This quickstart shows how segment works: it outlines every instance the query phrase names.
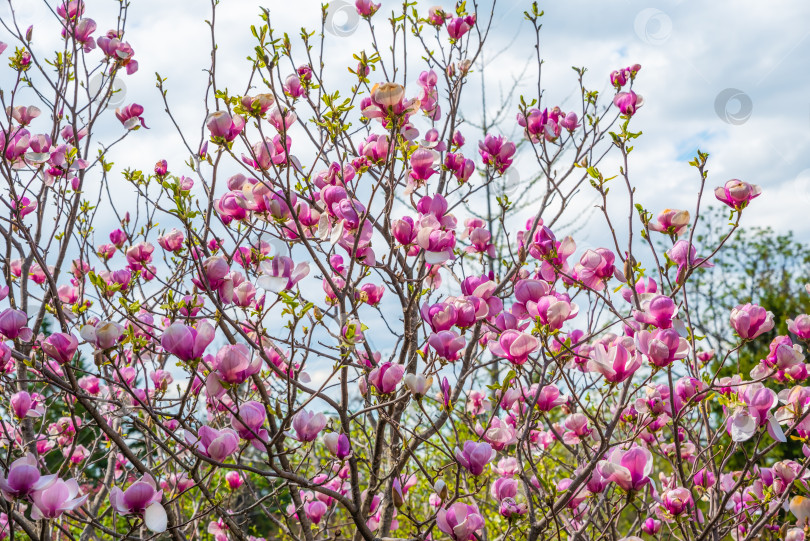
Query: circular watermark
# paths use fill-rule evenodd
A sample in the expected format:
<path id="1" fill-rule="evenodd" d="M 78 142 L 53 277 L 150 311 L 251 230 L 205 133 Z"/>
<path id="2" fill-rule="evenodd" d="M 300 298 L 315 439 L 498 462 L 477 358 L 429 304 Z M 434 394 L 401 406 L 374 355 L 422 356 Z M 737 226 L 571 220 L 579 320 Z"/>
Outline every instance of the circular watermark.
<path id="1" fill-rule="evenodd" d="M 516 167 L 513 166 L 508 168 L 502 177 L 501 189 L 500 192 L 508 196 L 511 196 L 517 191 L 521 184 L 521 179 Z"/>
<path id="2" fill-rule="evenodd" d="M 99 72 L 92 76 L 88 81 L 88 92 L 92 103 L 97 104 L 101 104 L 109 95 L 109 99 L 104 103 L 104 109 L 115 109 L 122 106 L 126 97 L 126 85 L 121 77 L 117 77 L 111 78 L 106 74 Z"/>
<path id="3" fill-rule="evenodd" d="M 360 16 L 354 4 L 343 0 L 335 0 L 328 3 L 324 29 L 327 32 L 338 37 L 345 37 L 354 33 L 359 24 Z"/>
<path id="4" fill-rule="evenodd" d="M 666 42 L 671 36 L 673 28 L 673 24 L 671 18 L 664 12 L 655 8 L 647 8 L 638 13 L 634 21 L 634 29 L 637 36 L 644 42 L 653 45 L 660 45 Z"/>
<path id="5" fill-rule="evenodd" d="M 732 88 L 727 88 L 720 92 L 715 99 L 714 107 L 717 115 L 723 122 L 733 125 L 743 125 L 750 117 L 753 110 L 753 102 L 750 96 L 740 89 Z"/>
<path id="6" fill-rule="evenodd" d="M 802 203 L 810 204 L 810 169 L 805 169 L 796 176 L 794 183 L 794 191 L 798 196 Z"/>

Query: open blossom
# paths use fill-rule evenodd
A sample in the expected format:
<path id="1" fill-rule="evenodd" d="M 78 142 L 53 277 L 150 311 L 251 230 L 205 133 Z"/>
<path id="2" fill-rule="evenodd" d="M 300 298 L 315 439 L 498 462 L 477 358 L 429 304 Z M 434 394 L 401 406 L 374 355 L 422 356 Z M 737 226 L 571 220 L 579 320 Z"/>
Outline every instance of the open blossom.
<path id="1" fill-rule="evenodd" d="M 206 380 L 206 388 L 209 394 L 219 396 L 223 394 L 225 385 L 237 385 L 243 383 L 251 376 L 258 373 L 261 369 L 262 363 L 261 357 L 253 354 L 244 344 L 224 345 L 211 360 L 213 369 L 209 374 Z"/>
<path id="2" fill-rule="evenodd" d="M 680 337 L 676 331 L 672 329 L 662 329 L 654 332 L 643 330 L 636 334 L 636 342 L 639 352 L 647 356 L 651 363 L 657 367 L 665 367 L 677 360 L 685 358 L 689 351 L 689 344 L 684 338 Z"/>
<path id="3" fill-rule="evenodd" d="M 665 295 L 645 294 L 641 304 L 641 310 L 633 310 L 633 318 L 642 323 L 655 326 L 661 329 L 666 329 L 671 328 L 674 315 L 677 313 L 677 307 L 673 299 Z"/>
<path id="4" fill-rule="evenodd" d="M 760 383 L 746 385 L 739 396 L 744 405 L 737 408 L 727 421 L 727 429 L 733 441 L 738 442 L 746 441 L 752 437 L 760 427 L 767 426 L 767 431 L 775 440 L 785 442 L 786 438 L 780 426 L 771 411 L 777 404 L 777 394 L 771 389 L 765 387 Z"/>
<path id="5" fill-rule="evenodd" d="M 634 91 L 630 90 L 631 91 L 617 93 L 613 100 L 614 105 L 620 110 L 621 114 L 629 116 L 633 116 L 638 108 L 642 106 L 644 101 L 642 96 L 636 94 Z"/>
<path id="6" fill-rule="evenodd" d="M 297 264 L 294 268 L 292 259 L 284 256 L 276 256 L 270 261 L 263 261 L 260 265 L 263 274 L 257 279 L 257 286 L 268 291 L 279 292 L 290 289 L 302 279 L 308 275 L 310 270 L 308 263 L 304 262 Z"/>
<path id="7" fill-rule="evenodd" d="M 496 340 L 489 340 L 488 347 L 491 353 L 495 356 L 505 358 L 515 365 L 522 365 L 528 360 L 528 356 L 537 350 L 539 346 L 539 342 L 534 336 L 515 330 L 507 330 Z"/>
<path id="8" fill-rule="evenodd" d="M 447 509 L 440 509 L 437 515 L 436 522 L 438 529 L 448 535 L 454 541 L 468 541 L 473 538 L 478 531 L 485 526 L 485 521 L 477 507 L 460 502 L 456 502 Z"/>
<path id="9" fill-rule="evenodd" d="M 213 143 L 222 144 L 232 142 L 242 131 L 245 125 L 245 121 L 243 117 L 239 115 L 231 116 L 227 111 L 215 111 L 209 115 L 206 124 L 211 135 L 211 139 Z"/>
<path id="10" fill-rule="evenodd" d="M 511 166 L 516 149 L 515 144 L 506 140 L 503 136 L 499 136 L 487 135 L 484 140 L 479 142 L 479 152 L 485 164 L 494 168 L 499 174 L 503 173 Z"/>
<path id="11" fill-rule="evenodd" d="M 761 194 L 761 189 L 759 186 L 750 184 L 737 179 L 731 179 L 722 187 L 715 188 L 715 195 L 717 199 L 732 208 L 739 210 L 744 208 L 755 198 Z"/>
<path id="12" fill-rule="evenodd" d="M 730 323 L 739 336 L 744 339 L 753 339 L 764 333 L 773 329 L 774 325 L 774 315 L 760 306 L 748 303 L 750 304 L 740 305 L 731 310 Z"/>
<path id="13" fill-rule="evenodd" d="M 99 349 L 108 349 L 116 345 L 120 337 L 124 334 L 125 328 L 119 324 L 114 322 L 99 322 L 95 325 L 91 324 L 85 325 L 81 328 L 80 334 L 82 338 Z"/>
<path id="14" fill-rule="evenodd" d="M 89 495 L 81 495 L 78 482 L 74 479 L 70 479 L 66 481 L 57 478 L 54 482 L 45 488 L 35 491 L 32 497 L 33 505 L 31 513 L 31 518 L 35 520 L 57 518 L 67 511 L 72 511 L 84 504 Z"/>
<path id="15" fill-rule="evenodd" d="M 627 492 L 639 490 L 651 481 L 649 476 L 652 471 L 653 463 L 653 457 L 648 449 L 634 445 L 626 450 L 617 448 L 608 454 L 607 459 L 599 462 L 597 467 L 601 475 L 607 480 L 616 484 Z"/>
<path id="16" fill-rule="evenodd" d="M 662 495 L 662 502 L 665 509 L 671 516 L 678 516 L 686 512 L 689 512 L 695 505 L 691 492 L 687 489 L 682 487 L 679 487 L 674 489 L 668 490 Z"/>
<path id="17" fill-rule="evenodd" d="M 597 344 L 593 349 L 587 367 L 590 371 L 598 372 L 604 376 L 606 380 L 612 383 L 618 383 L 623 381 L 632 376 L 635 371 L 641 366 L 642 361 L 638 352 L 630 353 L 623 345 L 618 344 L 607 349 L 601 344 Z"/>
<path id="18" fill-rule="evenodd" d="M 430 335 L 428 342 L 430 346 L 436 353 L 440 357 L 449 361 L 454 361 L 459 359 L 462 351 L 466 345 L 466 341 L 464 337 L 458 335 L 455 331 L 447 330 L 443 330 Z"/>
<path id="19" fill-rule="evenodd" d="M 143 118 L 144 109 L 141 105 L 133 103 L 121 109 L 119 108 L 115 110 L 116 117 L 117 117 L 127 130 L 136 130 L 143 127 L 148 129 Z"/>
<path id="20" fill-rule="evenodd" d="M 686 230 L 690 222 L 690 215 L 688 211 L 684 210 L 665 209 L 656 217 L 655 221 L 650 221 L 648 225 L 650 230 L 672 235 L 679 236 Z"/>
<path id="21" fill-rule="evenodd" d="M 33 454 L 29 453 L 13 462 L 9 468 L 7 477 L 0 477 L 0 490 L 9 502 L 16 498 L 26 497 L 37 491 L 42 490 L 53 484 L 57 480 L 57 475 L 41 475 L 37 461 Z"/>
<path id="22" fill-rule="evenodd" d="M 576 280 L 580 280 L 587 287 L 601 292 L 605 287 L 606 281 L 615 275 L 621 281 L 625 281 L 618 272 L 614 265 L 615 255 L 609 250 L 602 248 L 598 248 L 595 250 L 587 250 L 582 256 L 579 263 L 574 266 L 574 276 Z"/>
<path id="23" fill-rule="evenodd" d="M 111 489 L 109 498 L 110 502 L 117 512 L 126 515 L 134 515 L 143 517 L 144 523 L 148 529 L 154 532 L 162 532 L 166 530 L 168 521 L 166 512 L 161 503 L 163 491 L 157 490 L 157 486 L 153 478 L 149 475 L 145 475 L 141 480 L 135 482 L 123 491 L 118 486 Z"/>
<path id="24" fill-rule="evenodd" d="M 415 397 L 420 398 L 426 395 L 432 384 L 433 380 L 432 376 L 429 377 L 422 374 L 406 374 L 403 380 L 405 386 Z"/>

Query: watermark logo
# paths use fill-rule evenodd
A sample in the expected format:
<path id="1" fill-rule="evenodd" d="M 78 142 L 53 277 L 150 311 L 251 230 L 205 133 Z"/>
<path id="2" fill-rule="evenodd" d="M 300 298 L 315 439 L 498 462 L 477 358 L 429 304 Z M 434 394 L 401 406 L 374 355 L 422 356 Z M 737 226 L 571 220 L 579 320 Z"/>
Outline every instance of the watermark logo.
<path id="1" fill-rule="evenodd" d="M 103 102 L 105 103 L 104 109 L 115 109 L 122 106 L 126 97 L 126 85 L 121 77 L 116 77 L 111 79 L 108 75 L 99 72 L 92 76 L 88 82 L 88 92 L 92 103 L 97 105 Z M 109 93 L 109 100 L 105 101 Z"/>
<path id="2" fill-rule="evenodd" d="M 753 102 L 749 95 L 739 89 L 733 88 L 727 88 L 719 93 L 715 100 L 714 106 L 716 114 L 723 122 L 733 125 L 743 125 L 750 117 L 753 110 Z"/>
<path id="3" fill-rule="evenodd" d="M 327 10 L 324 29 L 327 32 L 338 37 L 347 37 L 354 33 L 358 26 L 360 21 L 360 17 L 354 4 L 341 0 L 330 1 Z"/>
<path id="4" fill-rule="evenodd" d="M 647 8 L 638 13 L 634 21 L 634 29 L 637 36 L 644 42 L 651 45 L 661 45 L 667 41 L 672 35 L 673 25 L 671 18 L 664 12 L 655 8 Z"/>

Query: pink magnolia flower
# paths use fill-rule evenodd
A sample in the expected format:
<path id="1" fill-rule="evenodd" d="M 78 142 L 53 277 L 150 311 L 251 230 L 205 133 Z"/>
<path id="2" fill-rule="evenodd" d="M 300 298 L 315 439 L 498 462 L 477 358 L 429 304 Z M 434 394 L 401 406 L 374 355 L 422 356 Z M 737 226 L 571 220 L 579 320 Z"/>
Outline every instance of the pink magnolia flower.
<path id="1" fill-rule="evenodd" d="M 346 434 L 335 432 L 331 432 L 323 436 L 324 444 L 331 454 L 340 460 L 343 460 L 351 455 L 351 445 L 348 437 Z"/>
<path id="2" fill-rule="evenodd" d="M 33 506 L 31 512 L 31 518 L 34 520 L 49 519 L 57 518 L 67 511 L 72 511 L 83 504 L 90 495 L 82 495 L 77 482 L 74 478 L 64 481 L 56 478 L 55 482 L 46 487 L 36 491 L 32 496 Z"/>
<path id="3" fill-rule="evenodd" d="M 405 369 L 404 365 L 387 362 L 375 368 L 371 372 L 368 377 L 368 383 L 374 387 L 381 394 L 389 394 L 395 391 L 402 379 Z"/>
<path id="4" fill-rule="evenodd" d="M 577 445 L 593 433 L 593 429 L 589 427 L 588 417 L 581 413 L 575 413 L 568 416 L 563 424 L 567 430 L 563 435 L 563 441 L 569 445 Z"/>
<path id="5" fill-rule="evenodd" d="M 178 322 L 171 324 L 163 333 L 161 337 L 161 345 L 166 351 L 175 355 L 179 358 L 185 361 L 189 361 L 202 357 L 207 346 L 213 341 L 215 333 L 214 327 L 204 320 L 197 323 L 196 328 L 184 325 Z"/>
<path id="6" fill-rule="evenodd" d="M 210 395 L 219 396 L 224 392 L 223 384 L 232 385 L 238 385 L 244 382 L 251 376 L 261 371 L 262 361 L 260 356 L 252 354 L 245 344 L 225 345 L 217 352 L 216 357 L 211 361 L 213 370 L 208 376 L 205 387 Z"/>
<path id="7" fill-rule="evenodd" d="M 787 320 L 788 330 L 802 340 L 810 341 L 810 315 L 803 314 Z"/>
<path id="8" fill-rule="evenodd" d="M 690 511 L 694 508 L 694 501 L 691 493 L 687 488 L 679 487 L 665 491 L 662 498 L 662 503 L 667 513 L 673 516 L 677 516 Z"/>
<path id="9" fill-rule="evenodd" d="M 326 425 L 328 421 L 327 417 L 322 413 L 316 413 L 306 410 L 302 410 L 294 416 L 292 422 L 292 427 L 296 434 L 297 439 L 302 442 L 309 442 L 315 440 Z"/>
<path id="10" fill-rule="evenodd" d="M 134 51 L 130 44 L 126 42 L 122 42 L 116 31 L 112 30 L 104 36 L 99 37 L 96 41 L 99 48 L 111 59 L 119 66 L 125 67 L 128 75 L 131 75 L 138 70 L 138 62 L 133 59 Z"/>
<path id="11" fill-rule="evenodd" d="M 629 116 L 633 116 L 638 108 L 642 106 L 644 101 L 642 96 L 636 94 L 634 91 L 630 90 L 631 91 L 617 93 L 613 100 L 614 105 L 620 110 L 621 114 Z"/>
<path id="12" fill-rule="evenodd" d="M 643 330 L 636 334 L 636 343 L 639 351 L 643 354 L 647 356 L 652 364 L 657 367 L 665 367 L 677 360 L 683 359 L 688 355 L 689 349 L 689 344 L 684 338 L 680 337 L 676 331 L 672 329 L 662 329 L 654 332 Z"/>
<path id="13" fill-rule="evenodd" d="M 561 329 L 565 321 L 572 319 L 578 314 L 578 306 L 570 301 L 567 294 L 552 294 L 541 297 L 537 302 L 531 301 L 526 301 L 526 312 L 531 316 L 539 319 L 542 324 L 547 325 L 553 330 L 557 330 Z"/>
<path id="14" fill-rule="evenodd" d="M 652 278 L 649 277 L 645 279 L 643 278 L 638 280 L 635 284 L 635 291 L 640 297 L 646 293 L 657 293 L 658 289 L 657 282 Z M 629 303 L 633 303 L 633 294 L 631 289 L 627 288 L 623 288 L 621 292 L 623 299 Z"/>
<path id="15" fill-rule="evenodd" d="M 371 0 L 356 0 L 355 4 L 358 14 L 362 16 L 367 18 L 373 16 L 376 12 L 381 6 L 381 4 L 376 4 Z"/>
<path id="16" fill-rule="evenodd" d="M 476 506 L 470 505 L 460 502 L 456 502 L 447 509 L 440 509 L 437 515 L 436 524 L 439 530 L 446 534 L 454 541 L 468 541 L 473 538 L 478 531 L 485 526 L 485 521 L 483 517 Z"/>
<path id="17" fill-rule="evenodd" d="M 217 462 L 222 462 L 235 452 L 239 446 L 239 438 L 237 434 L 233 429 L 227 428 L 219 430 L 214 429 L 206 425 L 204 425 L 198 430 L 198 438 L 186 430 L 185 437 L 186 443 L 197 450 L 201 454 L 208 457 Z"/>
<path id="18" fill-rule="evenodd" d="M 458 314 L 454 304 L 443 302 L 431 305 L 424 303 L 420 311 L 423 320 L 428 323 L 433 331 L 437 333 L 451 329 L 458 319 Z"/>
<path id="19" fill-rule="evenodd" d="M 78 348 L 78 340 L 73 334 L 53 333 L 44 340 L 41 344 L 41 349 L 47 356 L 61 364 L 69 363 L 73 358 Z"/>
<path id="20" fill-rule="evenodd" d="M 170 252 L 176 252 L 182 249 L 185 238 L 183 233 L 174 227 L 172 230 L 158 238 L 158 242 L 163 249 Z"/>
<path id="21" fill-rule="evenodd" d="M 471 440 L 466 440 L 463 445 L 463 450 L 456 447 L 455 452 L 456 460 L 467 470 L 473 475 L 477 476 L 482 474 L 486 465 L 493 459 L 496 453 L 489 443 L 483 442 L 478 443 Z"/>
<path id="22" fill-rule="evenodd" d="M 653 536 L 657 534 L 660 530 L 662 526 L 662 521 L 649 517 L 642 523 L 642 531 L 647 534 Z"/>
<path id="23" fill-rule="evenodd" d="M 534 336 L 515 330 L 508 330 L 501 334 L 497 341 L 491 339 L 488 343 L 488 347 L 491 353 L 495 356 L 505 358 L 515 365 L 522 365 L 528 360 L 528 356 L 539 348 L 539 341 Z"/>
<path id="24" fill-rule="evenodd" d="M 559 406 L 568 402 L 568 397 L 562 396 L 556 385 L 550 384 L 552 385 L 547 385 L 542 388 L 537 399 L 536 406 L 540 411 L 548 412 Z"/>
<path id="25" fill-rule="evenodd" d="M 690 222 L 690 215 L 688 211 L 684 210 L 666 209 L 658 214 L 655 221 L 650 221 L 648 225 L 650 230 L 676 236 L 680 236 L 686 229 Z"/>
<path id="26" fill-rule="evenodd" d="M 606 380 L 612 383 L 618 383 L 623 381 L 632 376 L 635 371 L 641 366 L 642 361 L 638 352 L 631 353 L 620 343 L 607 349 L 601 344 L 596 344 L 591 352 L 587 366 L 588 370 L 602 374 Z"/>
<path id="27" fill-rule="evenodd" d="M 472 159 L 466 158 L 461 153 L 448 153 L 445 157 L 444 165 L 455 177 L 459 183 L 463 183 L 467 182 L 475 170 L 475 163 Z"/>
<path id="28" fill-rule="evenodd" d="M 116 511 L 124 515 L 134 515 L 142 517 L 147 528 L 151 531 L 157 533 L 165 531 L 167 527 L 167 514 L 161 503 L 163 491 L 157 490 L 157 486 L 153 478 L 149 475 L 145 475 L 141 480 L 135 482 L 123 492 L 118 486 L 111 489 L 109 499 Z"/>
<path id="29" fill-rule="evenodd" d="M 232 490 L 238 489 L 245 482 L 241 474 L 237 471 L 229 471 L 225 476 L 226 482 L 228 483 L 228 487 Z"/>
<path id="30" fill-rule="evenodd" d="M 38 466 L 37 460 L 33 454 L 29 453 L 23 457 L 18 459 L 11 463 L 8 472 L 7 477 L 0 477 L 0 489 L 7 501 L 12 501 L 16 498 L 22 498 L 27 497 L 36 491 L 42 490 L 52 485 L 57 479 L 57 475 L 41 475 Z"/>
<path id="31" fill-rule="evenodd" d="M 428 340 L 428 343 L 438 356 L 449 361 L 454 361 L 460 358 L 461 352 L 464 348 L 466 344 L 466 339 L 454 331 L 449 330 L 445 330 L 431 334 Z"/>
<path id="32" fill-rule="evenodd" d="M 122 109 L 118 108 L 115 111 L 116 116 L 127 130 L 136 130 L 142 127 L 148 129 L 142 116 L 144 111 L 143 106 L 134 103 L 127 106 Z"/>
<path id="33" fill-rule="evenodd" d="M 614 265 L 615 256 L 611 251 L 604 248 L 598 248 L 595 250 L 587 250 L 582 256 L 579 263 L 574 266 L 574 278 L 580 281 L 587 287 L 601 292 L 605 287 L 606 281 L 615 274 L 620 281 L 624 281 L 618 272 Z"/>
<path id="34" fill-rule="evenodd" d="M 256 285 L 263 289 L 277 293 L 283 291 L 291 289 L 301 280 L 309 274 L 310 268 L 307 262 L 299 263 L 293 267 L 293 260 L 288 257 L 279 255 L 268 261 L 261 261 L 260 268 L 263 274 L 257 279 Z"/>
<path id="35" fill-rule="evenodd" d="M 760 383 L 746 385 L 744 389 L 738 396 L 745 405 L 737 408 L 727 421 L 727 428 L 733 441 L 738 442 L 746 441 L 752 437 L 760 427 L 767 426 L 768 433 L 777 441 L 785 442 L 786 438 L 779 424 L 771 412 L 778 402 L 777 395 L 774 391 L 764 386 Z"/>
<path id="36" fill-rule="evenodd" d="M 737 179 L 731 179 L 722 187 L 715 188 L 715 195 L 718 200 L 737 210 L 741 210 L 747 206 L 752 200 L 761 194 L 761 189 L 759 186 L 750 184 Z"/>
<path id="37" fill-rule="evenodd" d="M 10 401 L 11 410 L 18 419 L 22 419 L 25 417 L 40 417 L 45 413 L 44 405 L 39 403 L 40 396 L 35 393 L 33 396 L 26 391 L 20 391 L 11 396 Z"/>
<path id="38" fill-rule="evenodd" d="M 231 414 L 231 425 L 236 431 L 241 438 L 249 441 L 259 450 L 266 449 L 262 443 L 268 441 L 269 435 L 266 429 L 262 428 L 266 418 L 266 412 L 264 407 L 261 403 L 254 401 L 250 401 L 240 405 L 236 415 Z"/>
<path id="39" fill-rule="evenodd" d="M 240 114 L 233 117 L 226 111 L 215 111 L 209 115 L 206 125 L 210 133 L 212 142 L 219 144 L 224 144 L 232 142 L 243 131 L 245 124 L 245 120 Z"/>
<path id="40" fill-rule="evenodd" d="M 602 476 L 609 481 L 615 483 L 627 492 L 640 490 L 650 482 L 649 474 L 652 472 L 653 462 L 652 454 L 645 448 L 634 445 L 626 450 L 617 448 L 608 454 L 607 459 L 599 461 L 597 468 Z"/>
<path id="41" fill-rule="evenodd" d="M 123 326 L 114 322 L 97 322 L 99 323 L 85 325 L 81 328 L 80 333 L 81 337 L 89 343 L 94 345 L 98 349 L 108 349 L 115 346 L 125 330 Z"/>
<path id="42" fill-rule="evenodd" d="M 501 175 L 511 166 L 516 149 L 514 143 L 505 140 L 504 136 L 499 136 L 487 135 L 484 140 L 479 142 L 479 152 L 485 164 L 492 167 Z"/>
<path id="43" fill-rule="evenodd" d="M 662 329 L 666 329 L 672 327 L 672 319 L 677 311 L 677 307 L 673 299 L 665 295 L 645 294 L 641 302 L 641 310 L 633 310 L 633 318 L 642 323 L 655 326 Z"/>
<path id="44" fill-rule="evenodd" d="M 476 424 L 475 431 L 480 436 L 497 451 L 505 448 L 517 442 L 517 431 L 514 423 L 509 420 L 503 420 L 498 417 L 494 417 L 490 422 L 486 431 L 480 424 Z"/>
<path id="45" fill-rule="evenodd" d="M 744 339 L 753 339 L 764 333 L 773 329 L 774 325 L 774 315 L 760 306 L 748 303 L 750 304 L 740 305 L 731 310 L 730 323 L 740 337 Z"/>
<path id="46" fill-rule="evenodd" d="M 441 229 L 436 225 L 433 226 L 423 227 L 419 230 L 416 240 L 418 245 L 425 253 L 425 261 L 431 265 L 444 263 L 449 259 L 454 258 L 453 250 L 456 243 L 455 232 Z"/>
<path id="47" fill-rule="evenodd" d="M 451 38 L 455 40 L 460 38 L 468 32 L 475 24 L 476 18 L 474 14 L 462 17 L 452 17 L 446 24 L 448 33 Z"/>
<path id="48" fill-rule="evenodd" d="M 0 335 L 3 335 L 6 339 L 13 340 L 18 339 L 25 342 L 30 341 L 33 336 L 33 332 L 26 326 L 27 322 L 27 317 L 25 312 L 8 308 L 0 314 Z"/>
<path id="49" fill-rule="evenodd" d="M 411 169 L 410 173 L 410 177 L 415 180 L 421 185 L 437 172 L 433 167 L 438 155 L 435 151 L 427 148 L 420 147 L 411 155 L 410 160 Z"/>

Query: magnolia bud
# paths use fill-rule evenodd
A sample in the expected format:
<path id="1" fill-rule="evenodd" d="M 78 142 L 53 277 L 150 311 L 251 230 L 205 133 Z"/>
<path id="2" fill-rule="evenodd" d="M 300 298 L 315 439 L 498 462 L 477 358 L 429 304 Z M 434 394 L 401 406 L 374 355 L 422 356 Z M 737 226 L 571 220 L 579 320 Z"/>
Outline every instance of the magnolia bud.
<path id="1" fill-rule="evenodd" d="M 435 492 L 442 500 L 446 500 L 448 498 L 449 492 L 448 488 L 446 484 L 442 479 L 438 479 L 435 483 L 433 488 Z"/>

